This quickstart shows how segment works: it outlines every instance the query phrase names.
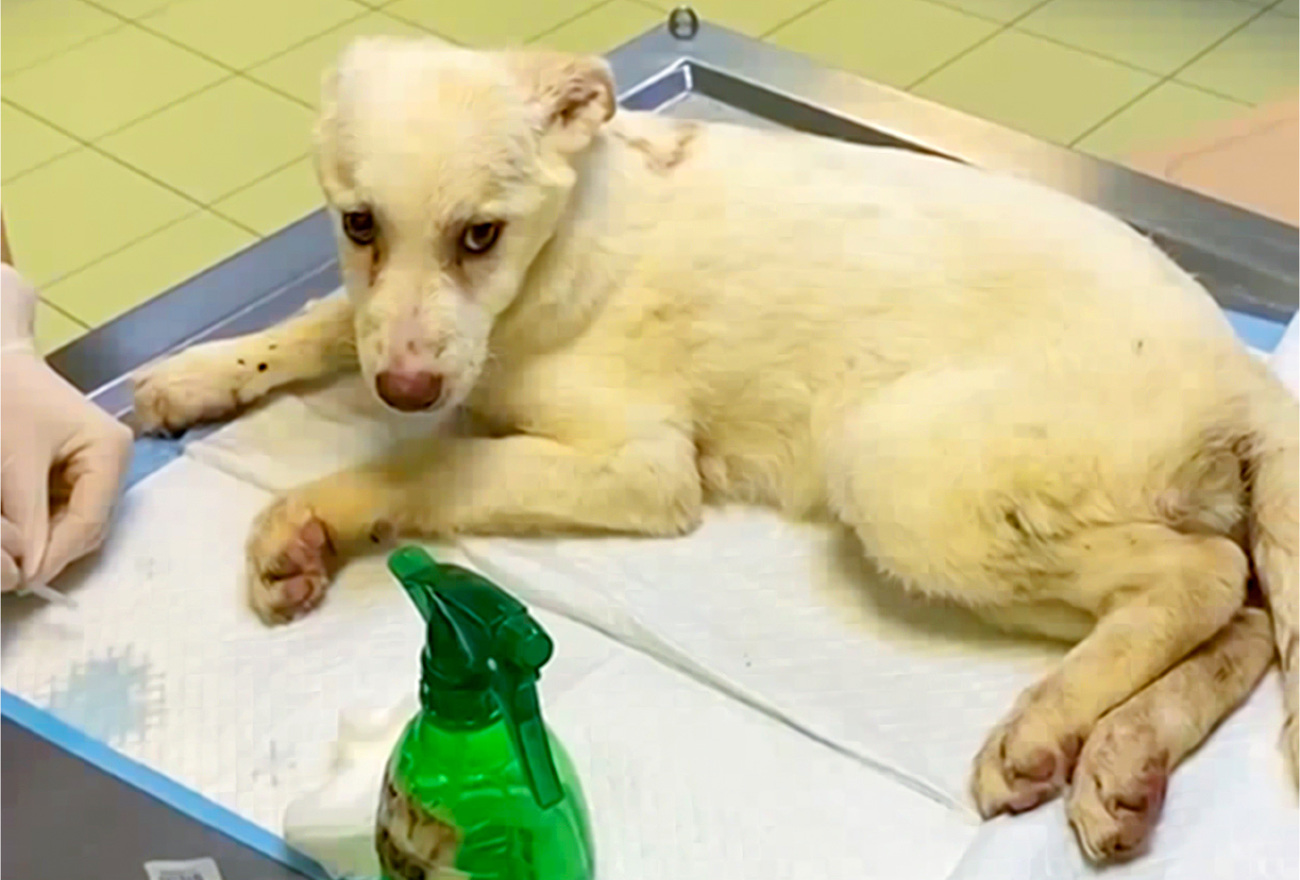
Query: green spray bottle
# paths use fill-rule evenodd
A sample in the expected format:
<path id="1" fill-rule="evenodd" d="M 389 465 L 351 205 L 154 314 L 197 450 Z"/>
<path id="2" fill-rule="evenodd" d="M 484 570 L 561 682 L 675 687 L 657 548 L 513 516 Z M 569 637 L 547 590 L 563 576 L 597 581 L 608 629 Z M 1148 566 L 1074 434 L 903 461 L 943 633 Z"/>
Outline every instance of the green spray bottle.
<path id="1" fill-rule="evenodd" d="M 553 641 L 522 604 L 480 575 L 456 566 L 439 564 L 422 549 L 407 546 L 389 556 L 388 566 L 415 603 L 427 625 L 427 640 L 421 656 L 420 709 L 401 736 L 387 766 L 377 819 L 376 844 L 385 880 L 592 880 L 594 867 L 586 805 L 570 758 L 543 722 L 536 687 L 540 669 L 553 656 Z"/>

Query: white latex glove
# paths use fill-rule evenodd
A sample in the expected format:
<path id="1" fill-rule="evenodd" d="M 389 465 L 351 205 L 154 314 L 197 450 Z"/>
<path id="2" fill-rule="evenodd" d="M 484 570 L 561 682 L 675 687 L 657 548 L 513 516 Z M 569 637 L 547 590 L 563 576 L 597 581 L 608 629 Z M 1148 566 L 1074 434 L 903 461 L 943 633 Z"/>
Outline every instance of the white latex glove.
<path id="1" fill-rule="evenodd" d="M 3 590 L 45 586 L 71 562 L 99 548 L 130 461 L 132 438 L 130 430 L 96 406 L 46 364 L 35 350 L 33 334 L 36 297 L 33 289 L 12 266 L 2 265 L 0 297 L 0 507 L 3 513 Z M 70 492 L 66 507 L 51 512 L 50 478 L 59 471 Z"/>

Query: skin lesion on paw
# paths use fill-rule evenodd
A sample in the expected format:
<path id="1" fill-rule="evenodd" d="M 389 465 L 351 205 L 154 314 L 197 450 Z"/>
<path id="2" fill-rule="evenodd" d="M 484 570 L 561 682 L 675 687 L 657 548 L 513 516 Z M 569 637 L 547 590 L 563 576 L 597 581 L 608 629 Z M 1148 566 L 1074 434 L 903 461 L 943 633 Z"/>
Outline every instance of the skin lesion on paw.
<path id="1" fill-rule="evenodd" d="M 287 623 L 300 617 L 320 605 L 339 565 L 339 555 L 328 526 L 309 508 L 291 499 L 282 499 L 267 510 L 255 525 L 249 540 L 249 559 L 250 601 L 255 611 L 269 624 Z"/>
<path id="2" fill-rule="evenodd" d="M 1109 724 L 1094 732 L 1083 752 L 1073 778 L 1067 814 L 1082 849 L 1091 862 L 1102 864 L 1127 860 L 1144 852 L 1163 808 L 1171 766 L 1170 754 L 1160 743 L 1153 727 L 1139 719 L 1126 719 Z"/>

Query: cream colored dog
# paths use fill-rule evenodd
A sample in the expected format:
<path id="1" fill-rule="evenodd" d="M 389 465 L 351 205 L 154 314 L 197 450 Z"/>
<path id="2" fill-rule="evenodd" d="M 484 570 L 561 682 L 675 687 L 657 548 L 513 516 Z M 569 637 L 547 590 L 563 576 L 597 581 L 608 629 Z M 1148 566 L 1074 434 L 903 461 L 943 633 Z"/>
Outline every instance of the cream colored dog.
<path id="1" fill-rule="evenodd" d="M 375 38 L 352 45 L 328 80 L 318 135 L 319 174 L 337 225 L 347 301 L 327 301 L 266 332 L 185 352 L 138 377 L 137 412 L 146 427 L 176 429 L 227 414 L 286 384 L 358 368 L 380 399 L 397 411 L 468 410 L 487 428 L 480 437 L 438 435 L 382 461 L 303 487 L 271 505 L 254 528 L 248 549 L 252 604 L 267 621 L 289 620 L 319 603 L 342 553 L 388 535 L 592 530 L 674 536 L 695 528 L 709 499 L 773 504 L 793 517 L 836 519 L 856 532 L 866 553 L 915 592 L 970 605 L 1001 624 L 1080 640 L 1056 671 L 1024 694 L 976 759 L 972 791 L 984 816 L 1029 809 L 1071 786 L 1069 813 L 1086 853 L 1100 861 L 1134 852 L 1158 815 L 1167 774 L 1256 683 L 1277 648 L 1286 682 L 1286 751 L 1297 751 L 1297 402 L 1242 346 L 1207 293 L 1142 236 L 1101 212 L 1050 190 L 936 158 L 797 135 L 615 112 L 614 88 L 603 61 L 550 54 L 474 52 Z M 1252 564 L 1272 614 L 1243 608 Z"/>

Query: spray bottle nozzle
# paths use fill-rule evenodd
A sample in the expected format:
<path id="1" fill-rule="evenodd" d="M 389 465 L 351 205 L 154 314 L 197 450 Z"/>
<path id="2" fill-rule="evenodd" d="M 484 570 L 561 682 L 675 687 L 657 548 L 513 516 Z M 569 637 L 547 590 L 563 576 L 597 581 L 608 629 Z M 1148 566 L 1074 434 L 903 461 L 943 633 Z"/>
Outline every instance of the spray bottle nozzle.
<path id="1" fill-rule="evenodd" d="M 421 698 L 425 712 L 454 724 L 484 726 L 502 718 L 537 805 L 548 809 L 564 798 L 542 717 L 536 687 L 541 667 L 552 657 L 554 646 L 548 634 L 518 601 L 481 576 L 458 566 L 441 565 L 420 547 L 406 547 L 392 553 L 387 564 L 417 606 L 428 627 L 422 659 Z"/>

